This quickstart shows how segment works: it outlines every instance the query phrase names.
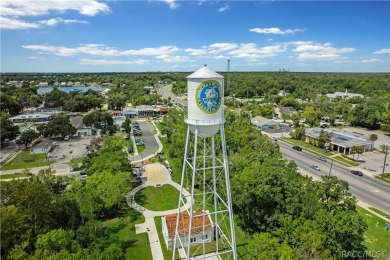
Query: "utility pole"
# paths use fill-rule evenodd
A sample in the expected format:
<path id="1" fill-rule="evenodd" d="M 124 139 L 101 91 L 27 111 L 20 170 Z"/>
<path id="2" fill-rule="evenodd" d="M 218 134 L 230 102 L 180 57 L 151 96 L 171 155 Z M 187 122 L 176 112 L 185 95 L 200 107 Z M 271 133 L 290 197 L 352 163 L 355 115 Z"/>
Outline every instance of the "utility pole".
<path id="1" fill-rule="evenodd" d="M 333 165 L 334 160 L 332 157 L 332 160 L 330 170 L 328 176 L 332 175 L 331 174 L 332 167 Z"/>
<path id="2" fill-rule="evenodd" d="M 389 146 L 384 146 L 384 147 L 383 151 L 385 152 L 385 156 L 382 172 L 382 179 L 384 179 L 384 175 L 386 163 L 387 154 L 389 149 Z"/>
<path id="3" fill-rule="evenodd" d="M 229 85 L 230 79 L 229 81 L 230 67 L 230 59 L 227 59 L 227 64 L 228 62 L 227 67 L 227 80 L 226 89 L 230 88 L 229 87 Z"/>

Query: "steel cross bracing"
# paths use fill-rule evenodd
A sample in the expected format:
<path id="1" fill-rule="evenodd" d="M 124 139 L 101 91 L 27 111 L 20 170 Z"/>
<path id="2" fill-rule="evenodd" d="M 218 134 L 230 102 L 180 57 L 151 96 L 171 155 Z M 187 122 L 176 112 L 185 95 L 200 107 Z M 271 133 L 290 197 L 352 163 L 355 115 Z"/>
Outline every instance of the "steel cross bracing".
<path id="1" fill-rule="evenodd" d="M 178 208 L 178 216 L 182 217 L 185 211 L 189 216 L 188 226 L 179 226 L 179 219 L 177 217 L 173 249 L 174 247 L 173 259 L 175 259 L 176 249 L 180 248 L 184 249 L 185 259 L 204 259 L 208 258 L 219 259 L 223 254 L 225 259 L 237 259 L 236 252 L 235 238 L 231 196 L 224 131 L 224 126 L 220 125 L 219 133 L 209 137 L 203 137 L 199 136 L 197 130 L 193 132 L 187 129 L 186 145 L 183 163 L 180 196 Z M 212 238 L 208 237 L 208 231 L 206 227 L 207 218 L 211 219 L 212 227 Z M 185 188 L 190 192 L 190 195 L 185 196 L 182 189 Z M 203 220 L 193 222 L 195 213 L 197 220 Z M 191 202 L 189 207 L 186 206 L 187 200 Z M 215 140 L 218 135 L 221 140 Z M 197 236 L 196 241 L 193 236 Z"/>

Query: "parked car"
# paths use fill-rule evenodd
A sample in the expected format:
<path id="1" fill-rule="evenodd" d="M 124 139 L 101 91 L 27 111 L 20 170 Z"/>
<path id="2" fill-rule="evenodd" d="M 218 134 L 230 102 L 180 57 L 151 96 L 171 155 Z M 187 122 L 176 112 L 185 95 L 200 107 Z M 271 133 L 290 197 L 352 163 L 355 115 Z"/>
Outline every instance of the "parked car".
<path id="1" fill-rule="evenodd" d="M 70 138 L 67 134 L 64 138 L 64 141 L 68 141 Z"/>
<path id="2" fill-rule="evenodd" d="M 139 146 L 144 146 L 144 141 L 139 141 L 141 140 L 137 141 L 136 140 L 136 145 Z"/>
<path id="3" fill-rule="evenodd" d="M 298 146 L 294 146 L 292 147 L 294 150 L 301 151 L 302 151 L 302 148 Z"/>
<path id="4" fill-rule="evenodd" d="M 352 170 L 351 173 L 358 176 L 363 176 L 363 173 L 360 171 L 356 170 Z"/>
<path id="5" fill-rule="evenodd" d="M 83 176 L 83 175 L 87 175 L 88 174 L 84 171 L 80 171 L 80 175 Z"/>
<path id="6" fill-rule="evenodd" d="M 315 169 L 316 171 L 320 171 L 320 170 L 319 166 L 315 165 L 311 165 L 311 168 Z"/>
<path id="7" fill-rule="evenodd" d="M 140 130 L 133 130 L 133 134 L 136 136 L 142 135 L 142 131 Z"/>
<path id="8" fill-rule="evenodd" d="M 276 137 L 272 136 L 271 135 L 271 139 L 275 141 L 277 141 Z"/>
<path id="9" fill-rule="evenodd" d="M 319 156 L 321 157 L 317 157 L 317 159 L 318 159 L 325 162 L 327 161 L 325 157 Z"/>

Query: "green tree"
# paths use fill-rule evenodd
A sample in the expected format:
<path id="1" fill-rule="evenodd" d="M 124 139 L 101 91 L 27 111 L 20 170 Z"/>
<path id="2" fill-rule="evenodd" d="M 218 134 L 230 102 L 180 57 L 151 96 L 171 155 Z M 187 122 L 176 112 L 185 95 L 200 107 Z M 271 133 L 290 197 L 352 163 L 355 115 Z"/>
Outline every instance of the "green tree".
<path id="1" fill-rule="evenodd" d="M 248 252 L 250 256 L 251 259 L 261 260 L 262 259 L 266 260 L 271 259 L 275 259 L 275 260 L 280 258 L 280 254 L 279 250 L 280 248 L 280 244 L 278 238 L 274 237 L 270 233 L 258 233 L 254 234 L 252 239 L 248 245 Z"/>
<path id="2" fill-rule="evenodd" d="M 329 133 L 321 132 L 318 137 L 317 141 L 318 141 L 317 143 L 318 147 L 323 148 L 325 148 L 325 145 L 331 141 L 331 135 Z"/>
<path id="3" fill-rule="evenodd" d="M 47 258 L 58 253 L 63 250 L 70 252 L 78 251 L 78 246 L 75 240 L 74 241 L 75 233 L 73 230 L 66 230 L 62 229 L 56 229 L 48 232 L 44 234 L 39 235 L 35 244 L 36 250 L 37 250 L 36 255 L 40 258 Z"/>
<path id="4" fill-rule="evenodd" d="M 51 108 L 55 108 L 62 107 L 64 106 L 66 101 L 69 100 L 70 96 L 66 92 L 59 90 L 55 87 L 54 89 L 45 95 L 45 106 Z"/>
<path id="5" fill-rule="evenodd" d="M 37 130 L 44 136 L 48 137 L 61 135 L 61 138 L 63 138 L 67 135 L 74 135 L 77 131 L 77 129 L 71 125 L 69 119 L 65 113 L 60 113 L 56 115 L 55 114 L 54 118 L 44 125 L 39 125 L 37 126 Z"/>
<path id="6" fill-rule="evenodd" d="M 19 127 L 13 124 L 13 123 L 10 119 L 10 118 L 9 114 L 5 113 L 0 113 L 0 136 L 1 142 L 4 142 L 5 139 L 13 140 L 16 136 L 17 132 L 19 129 Z"/>
<path id="7" fill-rule="evenodd" d="M 121 127 L 124 128 L 127 133 L 130 133 L 131 131 L 131 123 L 132 123 L 130 118 L 126 117 L 125 121 L 123 122 Z"/>
<path id="8" fill-rule="evenodd" d="M 353 159 L 356 153 L 357 154 L 358 154 L 357 160 L 359 159 L 359 155 L 361 155 L 364 151 L 364 146 L 352 146 L 351 149 L 351 153 L 353 153 Z"/>
<path id="9" fill-rule="evenodd" d="M 371 134 L 369 138 L 372 142 L 375 142 L 378 138 L 379 137 L 375 134 Z"/>
<path id="10" fill-rule="evenodd" d="M 292 132 L 290 134 L 294 139 L 298 140 L 302 140 L 302 139 L 305 135 L 305 127 L 301 126 L 298 127 Z"/>
<path id="11" fill-rule="evenodd" d="M 319 112 L 314 109 L 315 108 L 310 106 L 305 108 L 304 113 L 303 113 L 307 123 L 311 126 L 318 125 L 320 121 L 321 115 Z"/>
<path id="12" fill-rule="evenodd" d="M 94 111 L 88 114 L 83 117 L 83 123 L 87 126 L 91 126 L 97 129 L 101 129 L 110 125 L 113 125 L 113 121 L 114 122 L 112 117 L 109 113 L 101 111 Z"/>
<path id="13" fill-rule="evenodd" d="M 300 126 L 300 121 L 302 118 L 302 113 L 299 111 L 296 112 L 291 114 L 290 117 L 293 122 L 294 127 L 296 127 L 296 128 Z"/>
<path id="14" fill-rule="evenodd" d="M 25 145 L 25 149 L 27 149 L 28 144 L 32 143 L 32 141 L 33 141 L 41 135 L 34 130 L 30 129 L 25 131 L 20 135 L 20 136 L 18 140 L 16 140 L 16 143 L 20 145 L 23 144 Z"/>

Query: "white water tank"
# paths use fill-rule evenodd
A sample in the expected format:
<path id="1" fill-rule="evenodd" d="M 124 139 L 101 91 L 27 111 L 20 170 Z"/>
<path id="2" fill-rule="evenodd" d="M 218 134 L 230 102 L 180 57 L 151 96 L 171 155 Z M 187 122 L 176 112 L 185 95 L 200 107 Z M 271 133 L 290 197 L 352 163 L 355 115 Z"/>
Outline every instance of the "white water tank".
<path id="1" fill-rule="evenodd" d="M 187 84 L 188 114 L 185 121 L 193 132 L 197 131 L 198 135 L 205 137 L 209 137 L 217 133 L 221 124 L 225 123 L 223 107 L 223 76 L 210 69 L 206 65 L 187 77 Z"/>

